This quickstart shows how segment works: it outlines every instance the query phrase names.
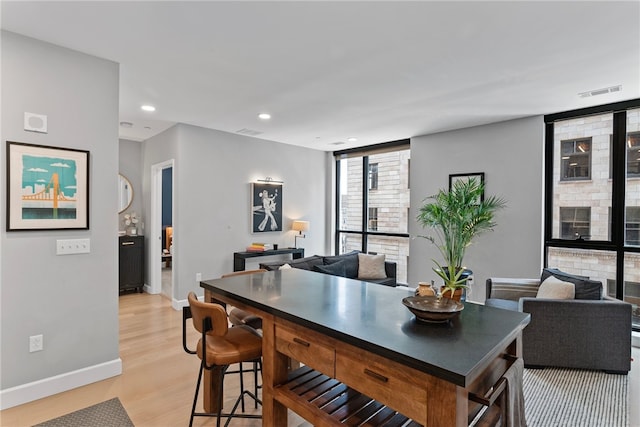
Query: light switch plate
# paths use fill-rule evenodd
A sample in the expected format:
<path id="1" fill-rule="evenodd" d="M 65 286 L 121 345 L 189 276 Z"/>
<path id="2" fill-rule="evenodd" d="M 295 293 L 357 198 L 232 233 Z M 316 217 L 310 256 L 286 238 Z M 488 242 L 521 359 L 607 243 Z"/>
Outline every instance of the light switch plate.
<path id="1" fill-rule="evenodd" d="M 66 255 L 75 254 L 90 253 L 90 239 L 67 239 L 65 240 L 57 240 L 56 255 Z"/>

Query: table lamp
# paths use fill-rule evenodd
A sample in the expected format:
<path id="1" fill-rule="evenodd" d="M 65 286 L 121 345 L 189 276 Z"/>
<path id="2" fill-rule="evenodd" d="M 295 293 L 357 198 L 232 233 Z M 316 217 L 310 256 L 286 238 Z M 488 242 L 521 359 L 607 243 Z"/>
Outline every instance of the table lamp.
<path id="1" fill-rule="evenodd" d="M 294 220 L 292 226 L 292 230 L 300 232 L 295 236 L 294 243 L 294 247 L 297 248 L 297 238 L 303 238 L 307 237 L 301 232 L 306 231 L 309 229 L 309 223 L 308 221 L 304 221 Z"/>

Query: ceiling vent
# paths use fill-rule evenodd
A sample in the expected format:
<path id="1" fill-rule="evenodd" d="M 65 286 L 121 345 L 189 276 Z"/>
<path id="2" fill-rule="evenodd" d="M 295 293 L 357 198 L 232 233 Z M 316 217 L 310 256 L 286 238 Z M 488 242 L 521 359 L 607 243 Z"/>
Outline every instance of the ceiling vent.
<path id="1" fill-rule="evenodd" d="M 256 136 L 262 134 L 263 132 L 246 128 L 244 128 L 237 131 L 236 132 L 236 133 L 244 135 L 252 136 Z"/>
<path id="2" fill-rule="evenodd" d="M 621 90 L 621 85 L 616 85 L 618 86 L 613 86 L 605 88 L 593 90 L 577 94 L 582 98 L 585 98 L 609 93 L 620 92 Z"/>

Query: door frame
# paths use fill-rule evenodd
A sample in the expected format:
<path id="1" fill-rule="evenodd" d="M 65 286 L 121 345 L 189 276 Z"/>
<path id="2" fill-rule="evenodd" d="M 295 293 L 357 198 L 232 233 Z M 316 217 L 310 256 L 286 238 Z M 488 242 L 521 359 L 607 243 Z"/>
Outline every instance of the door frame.
<path id="1" fill-rule="evenodd" d="M 151 165 L 151 207 L 149 241 L 149 265 L 150 285 L 147 291 L 151 294 L 159 294 L 162 290 L 162 281 L 161 256 L 157 256 L 162 253 L 162 170 L 169 168 L 173 168 L 171 186 L 173 191 L 175 184 L 175 159 L 171 159 Z M 172 256 L 172 278 L 171 293 L 170 297 L 172 301 L 175 299 L 175 273 L 177 265 L 177 260 Z M 172 197 L 172 221 L 175 237 L 176 233 L 175 222 L 175 197 Z M 176 241 L 174 236 L 173 244 L 175 248 Z"/>

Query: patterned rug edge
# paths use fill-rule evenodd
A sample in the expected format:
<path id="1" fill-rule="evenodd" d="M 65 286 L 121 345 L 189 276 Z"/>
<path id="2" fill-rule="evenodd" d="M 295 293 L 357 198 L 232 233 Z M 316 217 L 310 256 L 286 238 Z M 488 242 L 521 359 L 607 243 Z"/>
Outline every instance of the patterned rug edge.
<path id="1" fill-rule="evenodd" d="M 135 427 L 119 399 L 116 397 L 109 400 L 102 402 L 93 405 L 32 426 L 35 427 L 102 427 L 106 426 L 117 427 Z"/>
<path id="2" fill-rule="evenodd" d="M 525 369 L 524 376 L 525 414 L 528 427 L 565 426 L 569 427 L 586 426 L 629 427 L 628 375 L 607 374 L 601 371 L 597 371 L 551 368 L 544 369 Z"/>

